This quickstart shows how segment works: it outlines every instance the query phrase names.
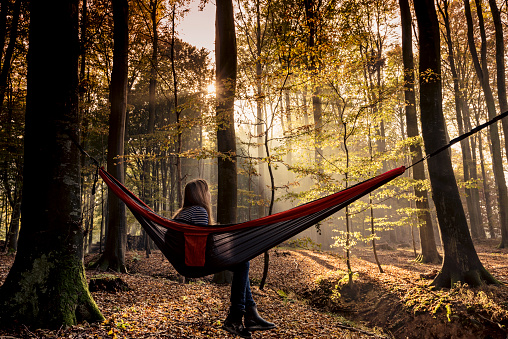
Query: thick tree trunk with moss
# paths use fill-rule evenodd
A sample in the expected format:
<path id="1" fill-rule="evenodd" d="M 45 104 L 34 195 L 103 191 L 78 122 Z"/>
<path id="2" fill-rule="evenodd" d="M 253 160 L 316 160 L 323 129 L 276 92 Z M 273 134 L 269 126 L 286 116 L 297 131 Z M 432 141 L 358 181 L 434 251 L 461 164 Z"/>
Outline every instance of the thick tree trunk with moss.
<path id="1" fill-rule="evenodd" d="M 127 95 L 128 53 L 128 0 L 113 0 L 114 37 L 113 68 L 111 77 L 110 94 L 111 109 L 109 123 L 107 166 L 108 172 L 121 182 L 124 183 L 124 147 Z M 98 267 L 102 270 L 111 270 L 121 272 L 126 272 L 125 263 L 125 255 L 127 239 L 126 228 L 125 205 L 116 196 L 113 192 L 109 191 L 108 198 L 108 223 L 105 250 L 98 263 Z"/>
<path id="2" fill-rule="evenodd" d="M 217 102 L 216 112 L 217 124 L 217 149 L 222 155 L 218 159 L 217 223 L 226 224 L 236 222 L 237 212 L 237 178 L 236 155 L 236 142 L 234 120 L 234 102 L 236 87 L 237 57 L 235 28 L 234 24 L 233 5 L 231 0 L 217 0 L 216 5 L 216 70 Z M 214 282 L 231 282 L 233 276 L 228 273 L 215 274 Z"/>
<path id="3" fill-rule="evenodd" d="M 412 46 L 412 22 L 410 8 L 408 0 L 399 0 L 401 15 L 402 41 L 402 46 L 404 69 L 404 82 L 405 106 L 407 130 L 408 137 L 417 137 L 419 134 L 416 108 L 414 66 Z M 428 195 L 427 191 L 423 189 L 423 185 L 419 185 L 415 187 L 416 205 L 418 212 L 418 226 L 421 244 L 421 254 L 418 259 L 421 263 L 442 263 L 442 258 L 437 250 L 428 199 Z M 413 179 L 417 182 L 422 182 L 426 179 L 424 165 L 421 163 L 413 167 Z M 410 148 L 413 164 L 424 156 L 420 145 L 412 144 Z"/>
<path id="4" fill-rule="evenodd" d="M 432 190 L 444 247 L 444 259 L 441 271 L 432 283 L 436 287 L 449 287 L 460 281 L 467 283 L 471 286 L 477 286 L 483 283 L 493 283 L 497 282 L 483 266 L 478 257 L 470 235 L 465 214 L 462 205 L 452 166 L 449 152 L 442 152 L 428 160 L 428 166 Z M 420 54 L 419 82 L 420 86 L 420 101 L 422 130 L 426 150 L 428 154 L 447 144 L 445 123 L 442 108 L 442 95 L 439 24 L 433 0 L 422 0 L 414 3 L 418 26 L 420 50 L 427 52 Z"/>
<path id="5" fill-rule="evenodd" d="M 30 1 L 30 45 L 28 58 L 27 101 L 25 139 L 25 158 L 22 206 L 22 223 L 17 254 L 13 265 L 0 291 L 0 322 L 5 323 L 14 321 L 34 327 L 59 328 L 63 325 L 72 325 L 84 320 L 91 322 L 104 320 L 89 292 L 83 265 L 83 230 L 81 216 L 80 183 L 80 163 L 79 152 L 71 139 L 78 140 L 78 0 L 48 2 Z M 48 87 L 48 78 L 53 83 Z"/>

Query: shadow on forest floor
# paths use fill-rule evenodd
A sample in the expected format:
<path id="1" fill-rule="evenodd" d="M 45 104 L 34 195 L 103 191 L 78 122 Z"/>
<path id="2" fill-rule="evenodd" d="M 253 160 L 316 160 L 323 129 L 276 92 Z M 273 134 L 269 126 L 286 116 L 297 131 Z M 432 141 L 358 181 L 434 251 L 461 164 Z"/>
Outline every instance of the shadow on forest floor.
<path id="1" fill-rule="evenodd" d="M 260 333 L 255 331 L 252 338 L 370 338 L 374 337 L 401 338 L 506 338 L 508 322 L 508 286 L 486 286 L 474 289 L 461 285 L 449 290 L 433 290 L 428 287 L 430 281 L 422 277 L 422 273 L 438 269 L 439 265 L 415 264 L 412 252 L 405 249 L 381 250 L 377 253 L 386 273 L 379 273 L 370 248 L 354 248 L 351 261 L 354 274 L 353 285 L 348 284 L 345 260 L 339 253 L 279 248 L 271 251 L 269 273 L 266 288 L 262 291 L 255 286 L 262 276 L 263 256 L 253 259 L 251 263 L 251 277 L 253 292 L 261 314 L 278 325 L 277 329 Z M 193 279 L 187 284 L 181 284 L 174 280 L 176 272 L 158 250 L 148 258 L 141 252 L 128 252 L 127 263 L 130 274 L 111 274 L 112 278 L 120 278 L 128 285 L 129 289 L 110 292 L 99 290 L 91 293 L 107 320 L 101 324 L 82 324 L 59 330 L 31 329 L 23 327 L 0 330 L 0 336 L 11 336 L 17 338 L 47 338 L 51 337 L 82 338 L 89 337 L 120 338 L 231 338 L 221 328 L 229 303 L 229 286 L 213 284 L 210 276 L 202 279 Z M 508 250 L 498 250 L 491 241 L 476 244 L 481 261 L 499 280 L 508 281 Z M 0 284 L 4 280 L 13 260 L 12 256 L 0 254 Z M 87 270 L 87 279 L 104 276 L 101 272 Z"/>

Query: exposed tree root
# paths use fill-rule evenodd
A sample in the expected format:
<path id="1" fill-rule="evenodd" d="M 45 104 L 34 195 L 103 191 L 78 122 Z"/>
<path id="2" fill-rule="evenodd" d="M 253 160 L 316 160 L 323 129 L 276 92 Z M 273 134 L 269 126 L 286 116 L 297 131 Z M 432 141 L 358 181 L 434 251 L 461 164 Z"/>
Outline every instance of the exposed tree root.
<path id="1" fill-rule="evenodd" d="M 416 257 L 415 262 L 419 263 L 430 264 L 440 264 L 442 261 L 442 257 L 443 256 L 439 255 L 436 257 L 435 258 L 431 256 L 425 256 L 422 254 L 420 254 Z"/>
<path id="2" fill-rule="evenodd" d="M 442 271 L 439 273 L 431 284 L 437 288 L 450 288 L 459 282 L 467 283 L 470 287 L 477 287 L 486 284 L 491 284 L 498 285 L 503 284 L 494 277 L 483 267 L 475 269 L 465 272 L 460 272 L 456 270 L 445 272 Z"/>

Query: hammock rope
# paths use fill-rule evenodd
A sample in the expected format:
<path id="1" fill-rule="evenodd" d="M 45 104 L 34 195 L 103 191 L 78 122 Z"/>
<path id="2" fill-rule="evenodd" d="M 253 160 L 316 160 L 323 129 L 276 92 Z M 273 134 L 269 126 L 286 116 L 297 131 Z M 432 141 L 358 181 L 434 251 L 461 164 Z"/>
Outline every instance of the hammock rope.
<path id="1" fill-rule="evenodd" d="M 503 113 L 496 116 L 492 119 L 482 124 L 459 136 L 453 139 L 447 144 L 428 154 L 421 158 L 421 159 L 410 165 L 406 168 L 408 169 L 438 154 L 447 149 L 456 143 L 465 139 L 468 137 L 493 124 L 504 117 L 508 116 L 508 111 Z"/>
<path id="2" fill-rule="evenodd" d="M 452 140 L 446 145 L 431 153 L 407 167 L 400 167 L 359 183 L 344 190 L 278 213 L 246 222 L 226 225 L 213 225 L 205 226 L 186 224 L 161 216 L 154 211 L 108 172 L 76 142 L 73 140 L 83 154 L 89 157 L 97 167 L 97 172 L 115 195 L 123 201 L 161 251 L 180 274 L 189 277 L 200 277 L 226 270 L 255 257 L 332 215 L 341 209 L 401 175 L 409 168 L 445 150 L 454 144 L 474 134 L 508 115 L 508 111 Z"/>

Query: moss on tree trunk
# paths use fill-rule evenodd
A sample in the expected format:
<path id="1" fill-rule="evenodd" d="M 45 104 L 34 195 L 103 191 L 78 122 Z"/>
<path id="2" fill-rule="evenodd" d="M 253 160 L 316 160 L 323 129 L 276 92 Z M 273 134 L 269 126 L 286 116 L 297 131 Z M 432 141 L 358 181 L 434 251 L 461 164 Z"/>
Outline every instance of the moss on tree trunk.
<path id="1" fill-rule="evenodd" d="M 50 2 L 30 1 L 30 35 L 28 57 L 26 110 L 25 123 L 23 185 L 21 211 L 21 226 L 17 254 L 13 265 L 4 283 L 0 288 L 0 322 L 21 324 L 41 328 L 59 328 L 63 325 L 72 325 L 84 320 L 90 322 L 99 321 L 103 318 L 89 292 L 83 265 L 83 233 L 81 209 L 81 173 L 79 151 L 75 145 L 79 140 L 78 77 L 78 59 L 79 51 L 78 28 L 79 0 L 59 0 Z M 51 78 L 51 86 L 47 85 Z"/>
<path id="2" fill-rule="evenodd" d="M 42 328 L 58 328 L 63 325 L 74 325 L 85 320 L 89 322 L 101 321 L 104 319 L 89 291 L 82 261 L 71 255 L 65 255 L 55 251 L 48 254 L 42 254 L 38 258 L 27 260 L 17 257 L 15 262 L 4 284 L 0 289 L 0 320 L 4 325 L 16 320 L 26 325 Z"/>

